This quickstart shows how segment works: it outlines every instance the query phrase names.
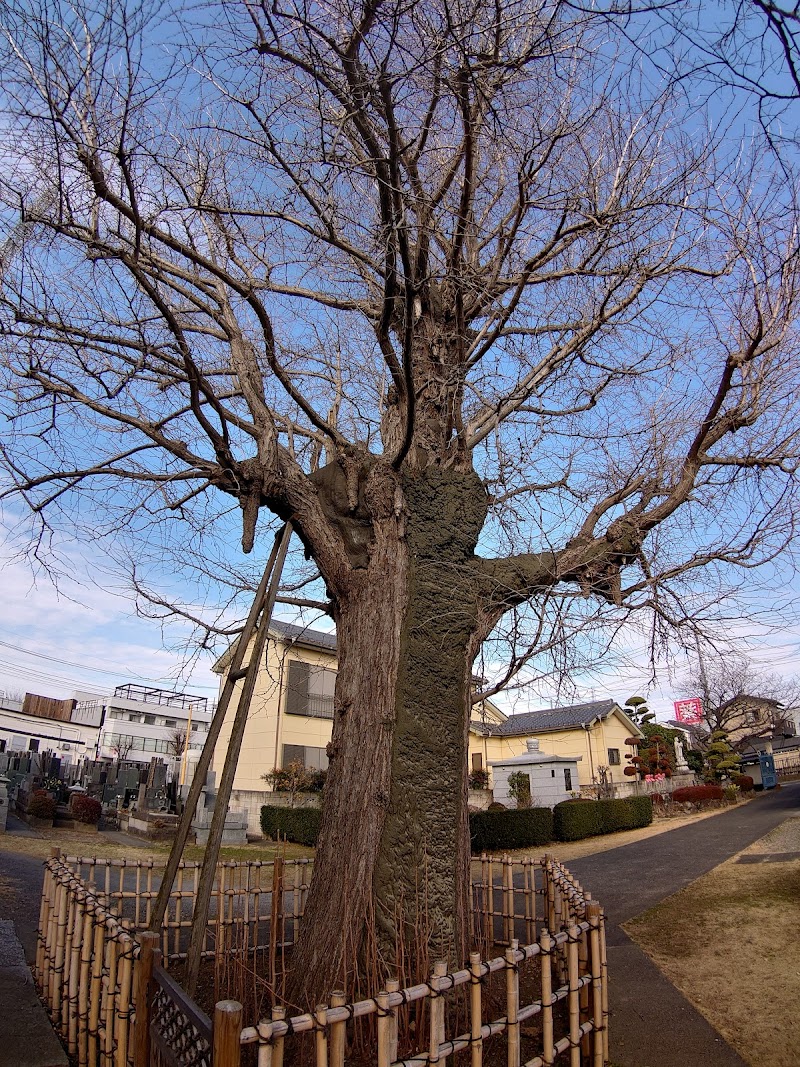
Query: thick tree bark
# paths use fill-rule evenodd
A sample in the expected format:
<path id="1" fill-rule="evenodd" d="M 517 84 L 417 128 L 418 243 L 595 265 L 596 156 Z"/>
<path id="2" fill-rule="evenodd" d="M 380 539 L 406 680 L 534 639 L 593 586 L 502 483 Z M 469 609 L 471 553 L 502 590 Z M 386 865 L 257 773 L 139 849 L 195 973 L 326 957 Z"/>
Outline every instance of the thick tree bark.
<path id="1" fill-rule="evenodd" d="M 462 960 L 468 943 L 470 916 L 466 745 L 473 636 L 478 625 L 479 583 L 474 551 L 486 511 L 486 494 L 475 473 L 430 469 L 404 478 L 394 511 L 377 519 L 367 567 L 353 572 L 350 594 L 336 604 L 339 663 L 330 767 L 324 795 L 322 829 L 306 911 L 292 959 L 289 999 L 306 1006 L 325 999 L 335 987 L 354 992 L 363 983 L 401 968 L 404 978 L 422 978 L 434 957 Z"/>

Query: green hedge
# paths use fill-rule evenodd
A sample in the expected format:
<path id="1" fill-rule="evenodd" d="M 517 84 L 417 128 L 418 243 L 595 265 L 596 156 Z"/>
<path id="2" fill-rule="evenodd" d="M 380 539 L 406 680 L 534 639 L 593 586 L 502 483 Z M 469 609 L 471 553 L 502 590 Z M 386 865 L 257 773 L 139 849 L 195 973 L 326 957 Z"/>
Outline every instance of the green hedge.
<path id="1" fill-rule="evenodd" d="M 565 801 L 553 808 L 555 840 L 570 841 L 646 826 L 652 822 L 653 816 L 652 800 L 648 795 L 621 799 L 607 800 Z"/>
<path id="2" fill-rule="evenodd" d="M 288 841 L 312 847 L 316 845 L 321 823 L 321 810 L 317 808 L 288 808 L 266 805 L 261 807 L 261 825 L 263 833 L 269 838 L 277 838 L 279 834 Z"/>
<path id="3" fill-rule="evenodd" d="M 531 808 L 499 811 L 486 811 L 469 814 L 471 846 L 473 852 L 508 850 L 543 845 L 553 840 L 553 811 L 549 808 Z"/>

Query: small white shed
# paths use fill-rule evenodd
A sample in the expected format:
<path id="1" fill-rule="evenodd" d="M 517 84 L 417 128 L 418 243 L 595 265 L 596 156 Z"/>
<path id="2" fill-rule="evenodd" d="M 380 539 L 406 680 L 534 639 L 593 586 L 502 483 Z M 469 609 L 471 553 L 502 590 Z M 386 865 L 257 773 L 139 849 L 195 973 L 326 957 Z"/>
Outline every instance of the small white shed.
<path id="1" fill-rule="evenodd" d="M 531 807 L 553 807 L 562 801 L 570 799 L 572 792 L 578 790 L 578 763 L 581 757 L 561 757 L 540 751 L 538 739 L 527 739 L 527 752 L 520 755 L 490 762 L 493 779 L 493 800 L 508 806 L 516 806 L 509 790 L 509 777 L 516 772 L 528 773 L 531 793 Z"/>

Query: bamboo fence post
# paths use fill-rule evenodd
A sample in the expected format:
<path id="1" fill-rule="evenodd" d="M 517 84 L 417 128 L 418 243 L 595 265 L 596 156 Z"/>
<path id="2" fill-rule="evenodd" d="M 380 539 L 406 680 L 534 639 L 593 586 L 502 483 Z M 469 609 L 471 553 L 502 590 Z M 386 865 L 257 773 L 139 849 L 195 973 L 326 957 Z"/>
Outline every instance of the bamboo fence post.
<path id="1" fill-rule="evenodd" d="M 514 907 L 513 884 L 513 867 L 509 856 L 504 854 L 502 864 L 503 892 L 503 939 L 508 946 L 514 938 Z"/>
<path id="2" fill-rule="evenodd" d="M 553 1044 L 553 1011 L 552 988 L 552 949 L 553 941 L 548 929 L 543 929 L 540 935 L 539 943 L 541 948 L 541 990 L 542 1012 L 542 1061 L 545 1067 L 550 1067 L 554 1062 L 555 1054 Z"/>
<path id="3" fill-rule="evenodd" d="M 535 876 L 531 858 L 526 856 L 523 860 L 523 874 L 525 917 L 525 939 L 527 944 L 533 944 L 536 934 L 535 927 L 536 909 Z"/>
<path id="4" fill-rule="evenodd" d="M 520 1067 L 521 1060 L 520 1027 L 518 1019 L 519 1005 L 519 974 L 517 964 L 517 952 L 519 941 L 513 938 L 505 953 L 506 969 L 506 1007 L 507 1029 L 507 1061 L 508 1067 Z"/>
<path id="5" fill-rule="evenodd" d="M 222 1000 L 215 1005 L 213 1024 L 213 1036 L 212 1067 L 240 1067 L 241 1051 L 240 1038 L 243 1008 L 239 1002 L 232 1000 Z"/>
<path id="6" fill-rule="evenodd" d="M 605 923 L 605 915 L 601 907 L 600 914 L 599 930 L 600 936 L 601 984 L 602 996 L 603 1026 L 603 1063 L 607 1062 L 609 1058 L 609 1010 L 608 987 L 608 976 L 607 953 Z"/>
<path id="7" fill-rule="evenodd" d="M 44 941 L 47 931 L 51 903 L 52 883 L 52 873 L 49 862 L 45 863 L 39 920 L 37 931 L 37 946 L 34 970 L 34 975 L 37 985 L 42 989 L 42 982 L 45 948 Z M 50 852 L 51 858 L 56 858 L 61 853 L 59 848 L 51 848 Z"/>
<path id="8" fill-rule="evenodd" d="M 104 1054 L 107 1063 L 111 1064 L 113 1060 L 116 1036 L 115 1027 L 117 999 L 118 944 L 111 931 L 106 927 L 107 932 L 106 947 L 106 972 L 104 992 L 103 1017 L 104 1021 Z"/>
<path id="9" fill-rule="evenodd" d="M 389 1063 L 394 1063 L 397 1059 L 397 1049 L 399 1036 L 398 1007 L 389 1007 Z M 386 985 L 386 992 L 390 994 L 400 992 L 400 984 L 396 978 L 388 978 Z"/>
<path id="10" fill-rule="evenodd" d="M 50 976 L 52 968 L 55 943 L 56 913 L 56 905 L 58 884 L 50 862 L 45 866 L 45 882 L 42 890 L 47 896 L 47 911 L 40 927 L 40 938 L 37 948 L 37 981 L 42 995 L 49 1005 L 50 985 Z"/>
<path id="11" fill-rule="evenodd" d="M 139 935 L 140 951 L 135 972 L 134 985 L 134 1067 L 150 1067 L 151 1044 L 150 1039 L 151 1004 L 151 986 L 154 966 L 157 961 L 159 940 L 158 934 L 151 931 L 144 931 Z"/>
<path id="12" fill-rule="evenodd" d="M 93 945 L 93 922 L 94 884 L 87 883 L 87 891 L 84 904 L 80 951 L 80 970 L 78 986 L 78 1059 L 79 1067 L 87 1067 L 88 1063 L 89 1000 L 90 994 L 90 975 Z"/>
<path id="13" fill-rule="evenodd" d="M 281 923 L 283 875 L 283 858 L 276 855 L 273 864 L 273 872 L 270 919 L 269 948 L 269 970 L 271 987 L 275 990 L 277 983 L 277 958 L 278 928 Z"/>
<path id="14" fill-rule="evenodd" d="M 99 1047 L 99 1038 L 100 1010 L 102 995 L 104 955 L 104 925 L 98 914 L 98 902 L 95 897 L 92 910 L 93 926 L 93 940 L 92 963 L 89 1004 L 87 1056 L 89 1064 L 94 1067 L 98 1059 Z"/>
<path id="15" fill-rule="evenodd" d="M 482 1067 L 483 1054 L 482 1043 L 482 993 L 481 989 L 482 977 L 482 968 L 480 952 L 471 952 L 470 957 L 470 1039 L 471 1067 Z"/>
<path id="16" fill-rule="evenodd" d="M 296 944 L 298 939 L 299 931 L 300 909 L 301 885 L 301 868 L 295 863 L 293 871 L 292 926 L 292 943 Z"/>
<path id="17" fill-rule="evenodd" d="M 569 1030 L 570 1046 L 570 1067 L 581 1067 L 581 1034 L 580 1011 L 579 958 L 579 947 L 580 931 L 574 923 L 568 926 L 568 939 L 566 943 L 567 953 L 568 991 Z"/>
<path id="18" fill-rule="evenodd" d="M 282 1034 L 275 1037 L 273 1041 L 273 1046 L 272 1067 L 283 1067 L 285 1039 Z M 280 1022 L 284 1020 L 286 1015 L 286 1008 L 280 1005 L 273 1006 L 271 1014 L 272 1022 Z"/>
<path id="19" fill-rule="evenodd" d="M 490 889 L 488 883 L 488 858 L 486 853 L 482 851 L 481 858 L 481 881 L 483 920 L 483 939 L 488 942 L 488 936 L 490 917 Z"/>
<path id="20" fill-rule="evenodd" d="M 72 939 L 74 924 L 75 894 L 70 880 L 65 886 L 63 924 L 63 942 L 60 969 L 60 978 L 57 991 L 58 997 L 58 1008 L 57 1017 L 62 1034 L 67 1034 L 68 1022 L 69 978 L 72 953 Z"/>
<path id="21" fill-rule="evenodd" d="M 314 1016 L 315 1024 L 314 1028 L 315 1034 L 315 1061 L 316 1067 L 327 1067 L 328 1061 L 327 1016 L 327 1005 L 320 1004 L 315 1007 Z"/>
<path id="22" fill-rule="evenodd" d="M 437 1064 L 440 1060 L 440 1046 L 444 1040 L 445 1014 L 445 1003 L 440 987 L 440 979 L 447 974 L 447 962 L 443 960 L 435 961 L 433 974 L 429 983 L 430 993 L 430 1048 L 428 1060 L 429 1064 Z"/>
<path id="23" fill-rule="evenodd" d="M 133 957 L 136 943 L 127 935 L 123 935 L 121 957 L 121 966 L 118 966 L 119 982 L 119 1001 L 116 1013 L 116 1067 L 127 1067 L 128 1060 L 132 998 Z"/>
<path id="24" fill-rule="evenodd" d="M 580 924 L 579 959 L 579 975 L 583 979 L 591 976 L 590 966 L 589 926 L 582 920 Z M 582 1025 L 591 1020 L 591 1010 L 590 1006 L 591 998 L 590 981 L 584 981 L 581 986 L 580 995 L 580 1020 Z M 582 1062 L 586 1063 L 590 1062 L 591 1048 L 591 1039 L 590 1034 L 587 1030 L 582 1037 L 581 1046 Z M 584 916 L 588 916 L 588 904 L 584 904 Z"/>
<path id="25" fill-rule="evenodd" d="M 600 908 L 596 901 L 588 901 L 587 906 L 587 918 L 590 924 L 589 939 L 590 961 L 592 984 L 592 1017 L 593 1027 L 591 1061 L 592 1067 L 603 1067 L 603 1013 L 599 923 L 600 925 Z"/>
<path id="26" fill-rule="evenodd" d="M 390 1050 L 391 1037 L 389 1024 L 390 1016 L 388 991 L 382 990 L 376 995 L 375 999 L 377 1006 L 377 1067 L 390 1067 L 392 1061 Z"/>
<path id="27" fill-rule="evenodd" d="M 346 1020 L 331 1023 L 330 1030 L 329 1047 L 328 1051 L 330 1067 L 344 1067 L 346 1047 Z M 338 989 L 331 994 L 331 1007 L 344 1007 L 347 1002 L 346 994 Z"/>
<path id="28" fill-rule="evenodd" d="M 81 966 L 81 944 L 83 932 L 86 894 L 82 888 L 74 893 L 74 903 L 71 928 L 71 939 L 69 959 L 69 975 L 67 995 L 64 1004 L 66 1011 L 66 1031 L 68 1035 L 68 1050 L 71 1055 L 76 1056 L 78 1049 L 79 1010 L 79 986 Z"/>

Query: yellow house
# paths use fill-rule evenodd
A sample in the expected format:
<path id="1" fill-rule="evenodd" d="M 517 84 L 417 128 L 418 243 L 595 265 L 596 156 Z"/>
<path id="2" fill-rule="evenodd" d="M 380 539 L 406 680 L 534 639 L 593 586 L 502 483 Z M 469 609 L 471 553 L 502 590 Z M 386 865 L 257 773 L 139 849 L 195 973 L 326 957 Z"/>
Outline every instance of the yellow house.
<path id="1" fill-rule="evenodd" d="M 333 634 L 273 619 L 270 625 L 264 662 L 258 674 L 233 785 L 231 807 L 248 813 L 248 831 L 257 832 L 260 828 L 260 807 L 269 800 L 269 787 L 263 779 L 264 774 L 297 761 L 312 769 L 327 769 L 326 747 L 331 738 L 334 687 L 336 675 L 336 638 Z M 235 699 L 222 728 L 212 762 L 212 771 L 219 780 L 230 737 L 235 709 Z M 223 675 L 232 656 L 232 648 L 218 660 L 214 667 L 216 673 Z"/>
<path id="2" fill-rule="evenodd" d="M 506 717 L 499 713 L 502 721 L 489 721 L 487 717 L 473 718 L 470 731 L 470 763 L 472 772 L 489 768 L 492 761 L 503 760 L 524 754 L 529 739 L 539 739 L 542 753 L 578 760 L 578 787 L 589 787 L 599 782 L 602 767 L 607 782 L 619 784 L 626 781 L 623 771 L 626 761 L 626 738 L 643 737 L 642 733 L 616 702 L 608 700 L 537 711 Z"/>

